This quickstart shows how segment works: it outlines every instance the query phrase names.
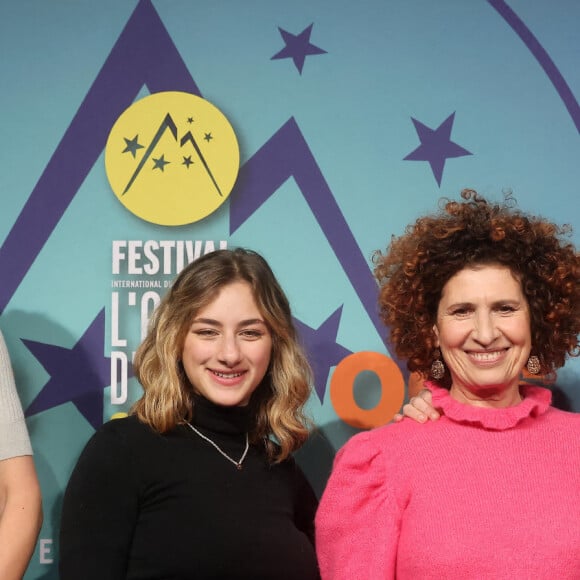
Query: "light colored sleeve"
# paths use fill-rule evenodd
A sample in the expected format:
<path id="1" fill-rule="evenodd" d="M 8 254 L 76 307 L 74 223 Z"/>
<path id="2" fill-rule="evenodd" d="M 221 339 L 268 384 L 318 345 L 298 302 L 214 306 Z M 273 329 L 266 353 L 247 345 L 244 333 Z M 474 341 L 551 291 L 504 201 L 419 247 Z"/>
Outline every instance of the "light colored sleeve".
<path id="1" fill-rule="evenodd" d="M 41 493 L 32 456 L 32 451 L 21 405 L 17 393 L 11 364 L 3 336 L 0 332 L 0 579 L 5 580 L 18 580 L 22 578 L 34 549 L 42 522 L 42 506 Z"/>
<path id="2" fill-rule="evenodd" d="M 322 497 L 316 517 L 316 546 L 322 580 L 352 580 L 356 579 L 373 580 L 395 578 L 396 558 L 402 509 L 396 497 L 383 451 L 372 432 L 366 432 L 355 436 L 338 452 L 330 478 Z"/>
<path id="3" fill-rule="evenodd" d="M 4 339 L 0 332 L 0 460 L 26 455 L 32 455 L 32 450 L 22 408 L 16 388 L 11 363 Z"/>

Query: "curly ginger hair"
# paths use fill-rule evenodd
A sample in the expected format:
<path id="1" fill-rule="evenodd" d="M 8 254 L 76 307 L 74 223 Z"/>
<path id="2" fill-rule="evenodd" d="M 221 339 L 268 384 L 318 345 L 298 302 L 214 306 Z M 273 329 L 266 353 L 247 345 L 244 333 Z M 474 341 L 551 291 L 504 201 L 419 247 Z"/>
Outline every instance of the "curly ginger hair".
<path id="1" fill-rule="evenodd" d="M 462 202 L 442 198 L 439 211 L 419 218 L 399 237 L 393 237 L 385 253 L 377 251 L 373 258 L 375 275 L 380 285 L 378 302 L 382 319 L 389 329 L 391 342 L 398 356 L 406 360 L 409 370 L 427 376 L 437 351 L 433 329 L 443 289 L 450 278 L 465 268 L 486 264 L 495 264 L 507 267 L 520 280 L 530 311 L 532 351 L 539 359 L 542 373 L 549 375 L 564 364 L 567 356 L 578 356 L 580 352 L 578 338 L 580 331 L 580 256 L 568 238 L 572 228 L 566 226 L 558 226 L 548 220 L 519 211 L 514 200 L 508 193 L 502 204 L 490 203 L 473 189 L 461 191 Z"/>

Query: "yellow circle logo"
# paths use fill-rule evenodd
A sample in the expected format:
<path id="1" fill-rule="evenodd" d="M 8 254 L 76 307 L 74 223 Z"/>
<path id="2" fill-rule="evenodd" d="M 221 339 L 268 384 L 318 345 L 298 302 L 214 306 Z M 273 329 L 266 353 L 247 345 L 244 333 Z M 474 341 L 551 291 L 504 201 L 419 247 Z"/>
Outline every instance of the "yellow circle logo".
<path id="1" fill-rule="evenodd" d="M 160 92 L 139 100 L 122 113 L 111 130 L 105 149 L 105 167 L 109 182 L 117 198 L 128 210 L 142 219 L 159 225 L 176 226 L 196 222 L 210 215 L 224 203 L 233 188 L 239 169 L 239 147 L 234 131 L 226 117 L 213 105 L 203 98 L 185 92 Z"/>

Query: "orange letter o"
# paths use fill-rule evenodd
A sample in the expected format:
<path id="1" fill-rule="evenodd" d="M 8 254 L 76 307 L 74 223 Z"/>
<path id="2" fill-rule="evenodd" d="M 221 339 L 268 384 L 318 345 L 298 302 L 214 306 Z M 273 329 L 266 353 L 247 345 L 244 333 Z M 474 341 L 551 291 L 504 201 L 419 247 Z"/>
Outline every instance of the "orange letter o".
<path id="1" fill-rule="evenodd" d="M 383 354 L 369 351 L 361 351 L 349 355 L 338 364 L 332 376 L 330 384 L 330 397 L 336 413 L 345 423 L 357 428 L 368 429 L 388 423 L 400 408 L 404 399 L 404 380 L 401 372 L 392 359 Z M 354 385 L 357 375 L 364 371 L 373 371 L 379 377 L 381 384 L 381 398 L 378 404 L 372 409 L 363 409 L 358 406 L 354 398 Z"/>

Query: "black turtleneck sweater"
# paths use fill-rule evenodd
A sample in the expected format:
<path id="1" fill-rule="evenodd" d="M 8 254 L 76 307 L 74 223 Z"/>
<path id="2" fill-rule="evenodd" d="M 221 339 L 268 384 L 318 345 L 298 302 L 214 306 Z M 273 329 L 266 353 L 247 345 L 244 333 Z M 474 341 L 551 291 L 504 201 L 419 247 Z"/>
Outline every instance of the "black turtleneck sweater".
<path id="1" fill-rule="evenodd" d="M 292 458 L 275 465 L 268 462 L 263 446 L 251 445 L 241 471 L 185 424 L 161 436 L 132 417 L 107 422 L 88 442 L 72 474 L 64 498 L 60 536 L 60 580 L 183 580 L 187 579 L 314 580 L 319 577 L 313 545 L 313 523 L 317 502 L 311 487 Z M 225 408 L 216 406 L 204 399 L 196 398 L 193 425 L 237 461 L 242 456 L 250 417 L 248 408 Z"/>

